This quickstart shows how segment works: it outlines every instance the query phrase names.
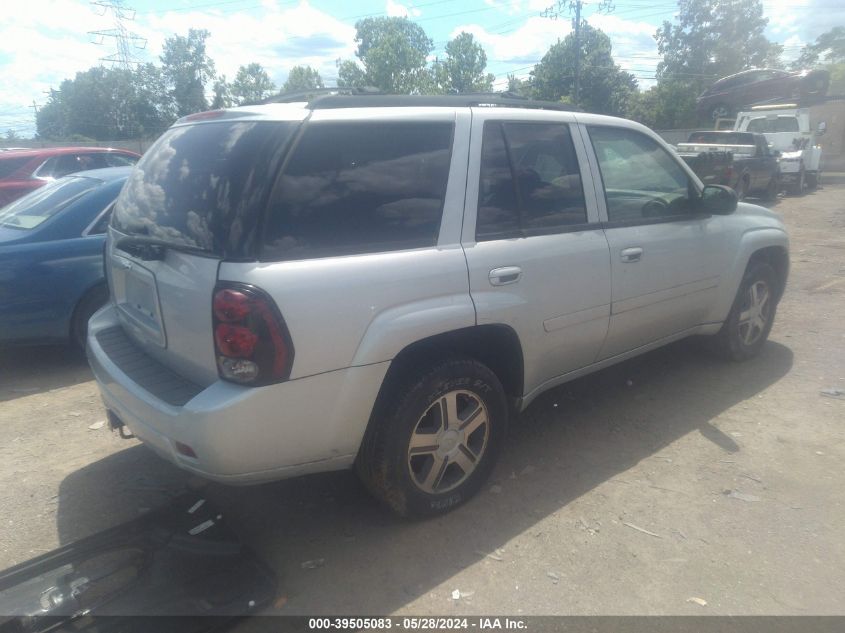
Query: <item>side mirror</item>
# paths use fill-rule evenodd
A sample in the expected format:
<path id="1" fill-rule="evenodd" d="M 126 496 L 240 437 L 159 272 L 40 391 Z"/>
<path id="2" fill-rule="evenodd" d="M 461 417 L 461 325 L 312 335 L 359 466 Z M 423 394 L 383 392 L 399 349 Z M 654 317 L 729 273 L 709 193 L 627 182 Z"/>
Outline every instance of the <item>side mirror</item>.
<path id="1" fill-rule="evenodd" d="M 826 130 L 826 123 L 827 122 L 823 121 L 818 124 L 817 130 L 817 134 L 821 136 L 825 134 Z"/>
<path id="2" fill-rule="evenodd" d="M 738 202 L 738 198 L 737 194 L 732 188 L 721 185 L 706 185 L 703 190 L 700 199 L 700 212 L 719 215 L 728 215 L 732 213 L 736 210 Z"/>

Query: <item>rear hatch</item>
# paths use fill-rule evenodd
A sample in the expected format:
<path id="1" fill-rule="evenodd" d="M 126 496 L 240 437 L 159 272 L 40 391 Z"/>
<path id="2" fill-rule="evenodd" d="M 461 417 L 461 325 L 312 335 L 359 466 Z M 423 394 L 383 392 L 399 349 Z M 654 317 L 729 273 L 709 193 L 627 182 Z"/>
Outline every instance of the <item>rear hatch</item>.
<path id="1" fill-rule="evenodd" d="M 116 203 L 106 251 L 107 277 L 120 322 L 126 334 L 152 357 L 193 382 L 206 387 L 217 379 L 212 328 L 211 302 L 220 260 L 248 261 L 255 259 L 254 248 L 262 214 L 287 146 L 305 112 L 292 110 L 290 114 L 300 120 L 243 119 L 232 113 L 205 113 L 199 121 L 173 126 L 148 150 L 133 172 Z"/>

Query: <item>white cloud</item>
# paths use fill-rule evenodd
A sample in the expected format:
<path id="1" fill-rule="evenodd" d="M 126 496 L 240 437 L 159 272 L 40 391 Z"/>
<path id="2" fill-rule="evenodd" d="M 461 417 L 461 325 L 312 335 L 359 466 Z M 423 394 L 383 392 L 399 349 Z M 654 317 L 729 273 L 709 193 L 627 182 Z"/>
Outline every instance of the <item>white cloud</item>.
<path id="1" fill-rule="evenodd" d="M 139 13 L 129 27 L 147 40 L 146 50 L 135 52 L 141 60 L 157 62 L 165 39 L 175 34 L 185 35 L 190 28 L 207 29 L 211 34 L 207 42 L 207 51 L 215 62 L 217 72 L 233 79 L 239 66 L 254 62 L 262 64 L 277 85 L 281 85 L 293 65 L 312 65 L 330 85 L 336 76 L 335 59 L 352 57 L 355 49 L 353 27 L 312 6 L 305 0 L 293 7 L 275 0 L 263 0 L 263 5 L 258 11 L 233 13 L 210 8 L 202 12 L 167 11 L 156 13 Z M 61 81 L 98 64 L 100 58 L 114 53 L 115 42 L 105 37 L 102 46 L 96 46 L 86 32 L 114 28 L 109 15 L 97 15 L 86 0 L 29 0 L 12 12 L 7 12 L 0 27 L 0 133 L 9 128 L 28 135 L 35 132 L 31 106 L 33 99 L 42 104 L 50 87 L 57 88 Z"/>
<path id="2" fill-rule="evenodd" d="M 488 63 L 506 63 L 514 65 L 527 65 L 536 63 L 545 53 L 551 45 L 568 34 L 571 28 L 567 21 L 553 20 L 535 16 L 527 19 L 521 26 L 509 33 L 490 33 L 482 26 L 475 24 L 462 25 L 454 29 L 449 37 L 454 37 L 462 31 L 472 34 L 485 49 L 488 57 Z"/>
<path id="3" fill-rule="evenodd" d="M 422 12 L 418 9 L 412 6 L 406 6 L 393 0 L 387 0 L 385 7 L 385 13 L 391 17 L 406 17 L 411 18 L 420 16 Z"/>

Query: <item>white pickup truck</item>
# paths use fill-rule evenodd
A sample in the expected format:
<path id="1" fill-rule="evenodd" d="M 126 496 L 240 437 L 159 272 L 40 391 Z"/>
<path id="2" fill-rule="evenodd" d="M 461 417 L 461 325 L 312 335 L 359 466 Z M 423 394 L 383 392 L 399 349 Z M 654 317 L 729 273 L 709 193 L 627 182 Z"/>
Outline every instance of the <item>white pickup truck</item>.
<path id="1" fill-rule="evenodd" d="M 740 132 L 760 133 L 765 136 L 771 150 L 780 152 L 779 162 L 781 184 L 794 194 L 801 195 L 808 189 L 815 189 L 820 181 L 820 165 L 822 150 L 818 142 L 818 137 L 825 132 L 826 124 L 822 121 L 815 130 L 811 127 L 809 110 L 788 105 L 755 106 L 749 111 L 739 112 L 733 130 Z"/>

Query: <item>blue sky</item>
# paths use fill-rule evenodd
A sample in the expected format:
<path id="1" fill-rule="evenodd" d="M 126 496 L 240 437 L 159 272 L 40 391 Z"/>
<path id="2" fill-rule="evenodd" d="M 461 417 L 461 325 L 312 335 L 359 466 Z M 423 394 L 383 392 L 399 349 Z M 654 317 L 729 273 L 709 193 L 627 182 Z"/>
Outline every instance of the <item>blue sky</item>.
<path id="1" fill-rule="evenodd" d="M 434 55 L 442 55 L 447 41 L 462 30 L 472 33 L 485 47 L 488 57 L 488 70 L 496 75 L 498 85 L 504 84 L 508 73 L 525 76 L 553 42 L 570 32 L 569 19 L 549 20 L 540 14 L 553 0 L 368 0 L 357 2 L 330 0 L 125 0 L 125 4 L 134 8 L 134 20 L 123 23 L 141 38 L 133 52 L 140 61 L 156 61 L 165 37 L 186 33 L 189 28 L 206 28 L 212 33 L 207 46 L 219 72 L 231 80 L 239 66 L 257 61 L 267 68 L 273 80 L 280 86 L 293 65 L 306 64 L 318 69 L 329 86 L 336 77 L 335 60 L 353 57 L 355 20 L 372 15 L 408 16 L 422 26 L 435 43 Z M 114 52 L 114 42 L 105 37 L 100 45 L 88 32 L 114 28 L 112 15 L 86 0 L 28 0 L 5 13 L 0 26 L 0 133 L 10 128 L 25 136 L 34 132 L 32 104 L 46 101 L 45 91 Z M 617 0 L 614 13 L 607 15 L 596 14 L 588 1 L 584 14 L 590 22 L 611 36 L 617 61 L 636 76 L 643 88 L 651 85 L 659 58 L 652 35 L 663 20 L 671 20 L 677 5 L 671 0 Z M 770 19 L 768 37 L 785 45 L 787 56 L 796 56 L 801 46 L 836 24 L 845 24 L 845 3 L 841 0 L 764 0 L 765 15 Z"/>

